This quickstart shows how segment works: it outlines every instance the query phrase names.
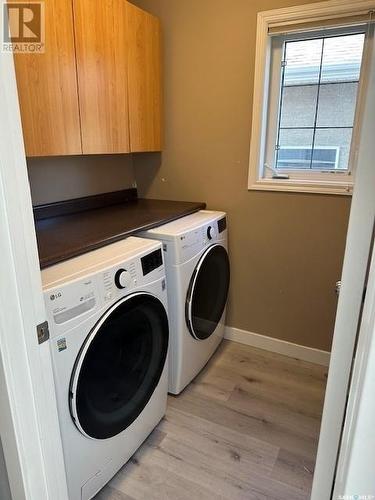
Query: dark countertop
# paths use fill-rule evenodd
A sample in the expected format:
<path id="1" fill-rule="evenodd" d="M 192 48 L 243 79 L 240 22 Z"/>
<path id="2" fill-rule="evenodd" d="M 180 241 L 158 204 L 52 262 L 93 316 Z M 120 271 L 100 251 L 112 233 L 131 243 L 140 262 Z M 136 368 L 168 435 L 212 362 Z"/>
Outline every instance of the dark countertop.
<path id="1" fill-rule="evenodd" d="M 43 218 L 35 217 L 35 221 L 40 261 L 40 267 L 44 268 L 108 244 L 115 242 L 140 231 L 152 228 L 205 208 L 205 203 L 199 203 L 143 199 L 139 198 L 112 205 L 88 209 L 74 213 L 50 216 Z"/>

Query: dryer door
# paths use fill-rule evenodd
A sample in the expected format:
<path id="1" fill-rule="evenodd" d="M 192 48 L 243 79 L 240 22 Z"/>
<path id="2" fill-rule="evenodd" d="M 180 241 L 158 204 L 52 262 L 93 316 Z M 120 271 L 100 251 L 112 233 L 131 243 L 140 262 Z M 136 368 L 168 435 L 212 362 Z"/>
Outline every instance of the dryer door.
<path id="1" fill-rule="evenodd" d="M 97 439 L 110 438 L 127 428 L 140 414 L 153 394 L 162 374 L 167 355 L 169 334 L 167 314 L 163 305 L 158 299 L 148 293 L 135 293 L 124 298 L 113 305 L 97 323 L 86 339 L 77 358 L 70 382 L 70 411 L 77 427 L 86 436 Z"/>
<path id="2" fill-rule="evenodd" d="M 211 336 L 215 330 L 222 316 L 226 304 L 230 278 L 230 271 L 228 254 L 225 248 L 219 244 L 215 244 L 208 248 L 199 261 L 195 269 L 191 279 L 187 295 L 186 306 L 186 319 L 189 330 L 193 337 L 199 340 L 204 340 Z"/>

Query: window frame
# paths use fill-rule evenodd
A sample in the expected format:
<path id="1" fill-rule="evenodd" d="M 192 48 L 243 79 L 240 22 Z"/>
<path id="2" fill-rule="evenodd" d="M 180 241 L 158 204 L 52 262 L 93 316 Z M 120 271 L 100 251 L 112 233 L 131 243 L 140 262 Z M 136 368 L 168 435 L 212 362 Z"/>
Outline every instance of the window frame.
<path id="1" fill-rule="evenodd" d="M 271 79 L 280 81 L 280 66 L 271 63 L 277 49 L 281 63 L 284 40 L 296 38 L 309 38 L 309 31 L 327 36 L 327 31 L 334 33 L 337 26 L 337 33 L 345 27 L 346 32 L 360 32 L 367 31 L 365 21 L 353 21 L 353 17 L 368 15 L 369 11 L 375 8 L 375 1 L 362 0 L 354 4 L 346 0 L 331 0 L 324 2 L 262 12 L 258 12 L 256 46 L 252 124 L 250 148 L 248 190 L 291 191 L 351 195 L 354 183 L 360 126 L 359 118 L 363 105 L 367 75 L 367 56 L 369 43 L 372 39 L 373 25 L 370 38 L 365 34 L 362 64 L 353 129 L 350 157 L 351 169 L 332 172 L 331 170 L 314 172 L 304 170 L 278 169 L 279 174 L 287 174 L 290 178 L 276 179 L 271 177 L 275 172 L 274 167 L 265 165 L 266 158 L 270 158 L 270 148 L 274 152 L 273 137 L 276 133 L 278 122 L 277 117 L 280 86 L 270 86 Z M 269 35 L 269 28 L 276 26 L 286 31 L 286 35 Z M 314 23 L 314 27 L 298 29 L 299 24 Z M 275 48 L 275 42 L 278 38 L 279 44 Z"/>

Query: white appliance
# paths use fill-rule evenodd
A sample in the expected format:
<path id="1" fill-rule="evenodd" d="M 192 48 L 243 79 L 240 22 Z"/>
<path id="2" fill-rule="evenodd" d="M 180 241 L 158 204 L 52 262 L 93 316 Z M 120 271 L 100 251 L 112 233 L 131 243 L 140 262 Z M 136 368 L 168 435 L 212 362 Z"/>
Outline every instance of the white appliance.
<path id="1" fill-rule="evenodd" d="M 91 499 L 132 455 L 165 414 L 168 382 L 168 350 L 169 338 L 166 283 L 161 243 L 130 237 L 124 240 L 48 268 L 41 272 L 50 330 L 50 340 L 69 495 L 69 500 Z"/>
<path id="2" fill-rule="evenodd" d="M 227 248 L 227 221 L 225 212 L 209 211 L 201 211 L 139 234 L 143 237 L 161 241 L 163 246 L 168 286 L 168 294 L 170 329 L 169 380 L 169 393 L 179 394 L 205 365 L 220 343 L 224 334 L 225 311 L 230 277 L 230 269 Z"/>

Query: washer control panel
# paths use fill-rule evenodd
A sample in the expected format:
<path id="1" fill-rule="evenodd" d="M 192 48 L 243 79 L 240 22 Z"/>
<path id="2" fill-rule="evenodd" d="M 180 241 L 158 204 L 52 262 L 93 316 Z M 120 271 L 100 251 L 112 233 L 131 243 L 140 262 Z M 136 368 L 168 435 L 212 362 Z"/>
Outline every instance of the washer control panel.
<path id="1" fill-rule="evenodd" d="M 162 266 L 163 262 L 162 253 L 161 249 L 158 249 L 141 258 L 141 262 L 142 270 L 144 276 L 148 274 L 154 270 Z"/>
<path id="2" fill-rule="evenodd" d="M 125 294 L 135 287 L 155 279 L 155 275 L 152 275 L 153 271 L 158 271 L 158 278 L 162 272 L 164 272 L 162 251 L 161 247 L 156 250 L 152 251 L 141 257 L 131 261 L 127 261 L 113 268 L 103 271 L 102 276 L 102 282 L 104 302 L 107 303 L 115 298 L 119 298 L 123 294 Z"/>
<path id="3" fill-rule="evenodd" d="M 129 261 L 120 266 L 103 271 L 102 276 L 102 282 L 104 290 L 104 302 L 108 302 L 117 296 L 120 291 L 127 291 L 138 284 L 137 273 L 137 268 L 136 261 Z"/>
<path id="4" fill-rule="evenodd" d="M 64 323 L 94 308 L 96 304 L 96 295 L 95 284 L 93 279 L 88 278 L 72 285 L 68 285 L 55 290 L 49 291 L 46 297 L 47 307 L 51 312 L 55 323 L 59 325 Z"/>
<path id="5" fill-rule="evenodd" d="M 131 283 L 132 279 L 131 274 L 125 269 L 121 268 L 116 271 L 114 280 L 115 284 L 118 289 L 123 289 L 129 287 Z"/>
<path id="6" fill-rule="evenodd" d="M 97 268 L 88 267 L 89 275 L 75 278 L 72 272 L 70 281 L 46 289 L 44 295 L 46 307 L 48 311 L 49 320 L 63 329 L 71 325 L 72 320 L 79 322 L 87 315 L 91 314 L 99 307 L 107 306 L 132 292 L 135 288 L 145 286 L 165 276 L 161 242 L 156 249 L 154 244 L 151 250 L 146 250 L 134 257 L 115 260 L 107 260 L 107 266 L 104 261 L 100 267 L 100 261 Z"/>

